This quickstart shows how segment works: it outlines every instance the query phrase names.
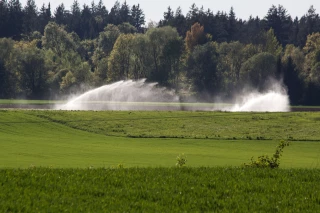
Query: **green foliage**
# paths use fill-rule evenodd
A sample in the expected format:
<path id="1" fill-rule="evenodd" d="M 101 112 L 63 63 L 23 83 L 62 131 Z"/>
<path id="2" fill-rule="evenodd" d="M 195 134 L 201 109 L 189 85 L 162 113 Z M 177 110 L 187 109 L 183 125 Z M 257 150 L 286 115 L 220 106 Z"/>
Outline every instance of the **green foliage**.
<path id="1" fill-rule="evenodd" d="M 309 113 L 303 112 L 277 113 L 263 113 L 207 112 L 173 111 L 175 112 L 155 111 L 156 112 L 141 111 L 128 112 L 114 111 L 103 111 L 99 112 L 85 111 L 64 111 L 60 112 L 42 111 L 27 111 L 26 113 L 34 116 L 38 116 L 77 129 L 93 132 L 104 135 L 128 137 L 155 138 L 163 137 L 170 138 L 206 138 L 224 140 L 235 138 L 240 140 L 250 138 L 265 138 L 265 140 L 285 140 L 290 136 L 297 141 L 320 140 L 320 120 L 316 118 L 320 117 L 318 112 Z M 197 106 L 197 104 L 186 105 L 185 107 Z M 214 108 L 214 105 L 205 105 L 205 106 Z M 121 120 L 121 127 L 116 126 Z M 163 107 L 163 102 L 158 104 Z M 113 131 L 121 129 L 123 131 Z"/>
<path id="2" fill-rule="evenodd" d="M 0 97 L 13 98 L 24 95 L 28 98 L 42 98 L 46 96 L 55 97 L 79 91 L 79 85 L 96 86 L 119 80 L 144 78 L 175 90 L 180 94 L 210 99 L 218 93 L 224 99 L 230 99 L 248 83 L 256 90 L 264 90 L 265 79 L 284 76 L 290 99 L 295 104 L 319 105 L 320 101 L 317 96 L 320 90 L 320 82 L 319 17 L 312 5 L 304 16 L 293 20 L 282 5 L 272 6 L 263 19 L 251 17 L 247 20 L 237 19 L 233 8 L 227 13 L 219 11 L 215 14 L 209 9 L 200 8 L 193 4 L 185 16 L 179 6 L 175 12 L 170 6 L 164 14 L 163 20 L 146 25 L 143 11 L 138 4 L 131 7 L 125 2 L 116 1 L 109 12 L 101 0 L 96 6 L 94 2 L 90 5 L 85 4 L 80 8 L 79 2 L 75 1 L 69 10 L 61 3 L 52 15 L 50 6 L 42 5 L 39 12 L 33 0 L 28 0 L 24 9 L 19 1 L 0 1 L 0 37 L 13 38 L 15 44 L 22 41 L 35 48 L 31 51 L 20 51 L 19 47 L 7 50 L 4 42 L 0 45 L 7 54 L 0 54 Z M 120 34 L 131 35 L 130 42 L 122 38 L 122 45 L 115 45 Z M 40 77 L 32 77 L 32 75 L 39 76 L 40 70 L 44 70 Z M 274 57 L 261 57 L 268 54 Z M 212 41 L 214 45 L 205 45 Z M 32 84 L 32 79 L 37 82 Z M 70 78 L 71 74 L 76 78 Z M 303 47 L 304 51 L 299 50 Z"/>
<path id="3" fill-rule="evenodd" d="M 0 110 L 1 121 L 0 142 L 0 168 L 27 168 L 31 165 L 58 168 L 67 168 L 110 167 L 116 165 L 120 162 L 128 168 L 139 166 L 140 167 L 172 167 L 178 153 L 188 153 L 188 167 L 209 166 L 238 166 L 252 156 L 256 156 L 262 152 L 271 153 L 280 139 L 295 140 L 281 159 L 281 168 L 320 168 L 319 153 L 320 148 L 319 139 L 319 113 L 294 113 L 290 116 L 286 113 L 252 113 L 180 112 L 101 112 L 18 110 Z M 5 100 L 5 103 L 23 104 L 25 102 Z M 45 104 L 45 102 L 29 102 L 29 104 Z M 301 122 L 306 124 L 301 126 Z"/>
<path id="4" fill-rule="evenodd" d="M 118 169 L 107 168 L 89 169 L 55 169 L 34 167 L 27 169 L 0 169 L 0 212 L 46 212 L 49 208 L 51 212 L 138 212 L 235 212 L 265 212 L 320 212 L 319 194 L 320 188 L 318 183 L 320 170 L 295 169 L 275 170 L 232 168 L 227 167 L 209 168 L 204 167 L 179 169 L 171 168 L 140 168 Z"/>
<path id="5" fill-rule="evenodd" d="M 202 92 L 203 93 L 209 93 L 218 94 L 220 86 L 221 80 L 221 75 L 217 69 L 218 59 L 218 52 L 215 44 L 211 42 L 212 43 L 207 43 L 203 45 L 196 46 L 192 52 L 188 57 L 186 62 L 187 76 L 192 80 L 194 88 L 194 92 L 198 92 L 200 96 Z"/>
<path id="6" fill-rule="evenodd" d="M 187 160 L 185 154 L 184 156 L 184 152 L 183 154 L 179 154 L 176 158 L 176 162 L 177 160 L 176 165 L 178 167 L 182 167 L 186 164 Z"/>
<path id="7" fill-rule="evenodd" d="M 108 80 L 112 82 L 114 81 L 118 81 L 122 79 L 128 79 L 132 78 L 133 68 L 132 57 L 132 45 L 134 37 L 132 34 L 121 34 L 118 38 L 115 43 L 112 51 L 109 58 L 108 59 Z"/>
<path id="8" fill-rule="evenodd" d="M 275 152 L 271 158 L 267 155 L 265 155 L 259 156 L 257 160 L 253 160 L 253 158 L 251 159 L 251 163 L 247 164 L 243 164 L 247 167 L 267 168 L 272 168 L 270 169 L 277 168 L 278 168 L 280 164 L 280 158 L 282 155 L 284 147 L 289 146 L 289 142 L 281 141 L 277 147 Z"/>
<path id="9" fill-rule="evenodd" d="M 250 84 L 255 88 L 262 89 L 266 86 L 269 86 L 265 83 L 268 83 L 269 78 L 276 78 L 276 68 L 277 62 L 275 56 L 269 53 L 263 52 L 264 53 L 259 53 L 250 58 L 245 62 L 242 65 L 240 71 L 240 77 L 241 81 L 245 84 Z"/>
<path id="10" fill-rule="evenodd" d="M 120 34 L 120 31 L 118 27 L 114 25 L 110 24 L 108 24 L 104 29 L 104 31 L 99 34 L 99 37 L 97 43 L 97 47 L 102 50 L 105 55 L 108 56 L 111 52 L 116 41 Z"/>

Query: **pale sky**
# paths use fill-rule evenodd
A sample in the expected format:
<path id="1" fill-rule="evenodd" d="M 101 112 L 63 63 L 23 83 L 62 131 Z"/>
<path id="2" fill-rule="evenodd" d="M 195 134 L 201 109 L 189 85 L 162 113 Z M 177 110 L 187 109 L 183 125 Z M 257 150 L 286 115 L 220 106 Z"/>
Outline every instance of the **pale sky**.
<path id="1" fill-rule="evenodd" d="M 320 0 L 276 0 L 278 1 L 270 0 L 266 0 L 262 1 L 258 0 L 217 0 L 219 1 L 211 0 L 142 0 L 127 0 L 127 3 L 131 6 L 139 3 L 144 12 L 146 23 L 150 22 L 151 20 L 157 22 L 163 18 L 163 14 L 170 5 L 174 12 L 178 6 L 180 6 L 184 15 L 189 11 L 190 6 L 194 3 L 200 8 L 202 5 L 206 11 L 209 7 L 215 14 L 218 11 L 224 11 L 229 12 L 230 8 L 233 7 L 237 18 L 247 20 L 251 14 L 254 17 L 258 16 L 262 19 L 267 13 L 269 8 L 273 5 L 279 6 L 279 4 L 283 6 L 294 19 L 297 15 L 299 18 L 306 13 L 312 4 L 319 15 L 320 13 Z M 52 14 L 59 4 L 64 3 L 65 8 L 69 10 L 74 0 L 35 0 L 36 3 L 39 9 L 44 2 L 47 5 L 49 1 L 51 4 Z M 115 0 L 103 0 L 104 3 L 108 10 L 115 4 Z M 85 3 L 90 5 L 92 0 L 78 0 L 81 6 Z M 21 2 L 24 7 L 27 0 L 22 0 Z M 119 0 L 121 5 L 125 0 Z M 95 0 L 96 5 L 99 0 Z"/>

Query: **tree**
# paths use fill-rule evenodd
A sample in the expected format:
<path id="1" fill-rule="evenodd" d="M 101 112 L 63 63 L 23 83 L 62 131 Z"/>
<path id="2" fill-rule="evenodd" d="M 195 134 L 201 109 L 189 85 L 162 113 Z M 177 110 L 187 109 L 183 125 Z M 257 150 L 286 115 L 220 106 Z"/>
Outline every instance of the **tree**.
<path id="1" fill-rule="evenodd" d="M 275 35 L 282 46 L 285 46 L 289 41 L 289 36 L 291 29 L 292 24 L 292 20 L 290 16 L 287 14 L 287 10 L 281 5 L 276 6 L 272 5 L 272 6 L 269 10 L 267 15 L 265 18 L 266 25 L 266 29 L 268 30 L 272 28 L 274 31 Z"/>
<path id="2" fill-rule="evenodd" d="M 16 65 L 12 59 L 14 59 L 13 54 L 14 56 L 14 42 L 12 39 L 8 38 L 0 38 L 0 98 L 14 98 L 18 91 L 18 76 L 16 76 L 15 69 L 14 70 L 15 65 Z"/>
<path id="3" fill-rule="evenodd" d="M 237 25 L 237 21 L 235 13 L 233 7 L 231 7 L 228 18 L 228 25 L 227 29 L 228 35 L 228 41 L 235 41 L 236 35 L 237 31 L 238 33 Z"/>
<path id="4" fill-rule="evenodd" d="M 105 28 L 103 32 L 100 33 L 98 39 L 97 44 L 97 48 L 99 48 L 104 54 L 104 56 L 108 56 L 111 52 L 116 41 L 120 34 L 120 31 L 118 27 L 114 25 L 110 24 L 108 24 Z"/>
<path id="5" fill-rule="evenodd" d="M 146 34 L 150 42 L 149 43 L 150 53 L 152 57 L 153 64 L 152 66 L 152 70 L 149 77 L 149 80 L 158 82 L 161 84 L 167 84 L 167 78 L 164 76 L 168 76 L 167 72 L 169 71 L 166 69 L 162 69 L 164 68 L 163 63 L 165 63 L 164 56 L 164 50 L 166 46 L 170 42 L 174 40 L 179 38 L 179 36 L 176 30 L 177 29 L 171 28 L 173 27 L 165 26 L 167 27 L 156 28 L 152 28 L 148 30 Z"/>
<path id="6" fill-rule="evenodd" d="M 103 31 L 104 27 L 107 25 L 108 21 L 108 11 L 104 5 L 102 0 L 99 0 L 99 2 L 96 9 L 95 16 L 94 14 L 95 21 L 97 25 L 97 31 L 99 32 Z"/>
<path id="7" fill-rule="evenodd" d="M 47 9 L 44 4 L 42 6 L 40 10 L 39 16 L 38 19 L 39 17 L 39 22 L 38 31 L 42 34 L 44 33 L 44 29 L 46 25 L 50 22 L 52 18 L 51 15 L 51 9 L 50 4 L 49 2 Z"/>
<path id="8" fill-rule="evenodd" d="M 167 10 L 167 12 L 164 12 L 162 23 L 163 26 L 173 26 L 174 14 L 174 13 L 171 8 L 170 5 Z"/>
<path id="9" fill-rule="evenodd" d="M 262 52 L 267 52 L 274 55 L 275 56 L 279 57 L 282 51 L 282 47 L 279 43 L 274 33 L 274 31 L 272 28 L 265 32 L 261 35 L 260 45 L 261 43 Z"/>
<path id="10" fill-rule="evenodd" d="M 8 32 L 7 35 L 15 39 L 20 39 L 23 31 L 23 15 L 22 8 L 21 4 L 19 0 L 10 0 L 9 3 L 9 16 L 8 29 L 7 27 Z"/>
<path id="11" fill-rule="evenodd" d="M 222 86 L 227 95 L 231 95 L 239 88 L 240 74 L 240 70 L 243 63 L 256 53 L 256 51 L 252 50 L 252 46 L 242 44 L 239 42 L 233 42 L 229 43 L 225 42 L 218 45 L 218 54 L 219 52 L 218 65 L 217 65 L 219 72 L 223 75 L 224 81 Z M 254 52 L 255 53 L 251 53 L 251 51 Z"/>
<path id="12" fill-rule="evenodd" d="M 189 52 L 191 52 L 196 45 L 200 45 L 205 43 L 206 41 L 206 37 L 204 31 L 204 27 L 199 24 L 200 23 L 196 23 L 194 24 L 193 24 L 190 31 L 187 31 L 186 37 L 185 40 L 186 46 L 186 50 Z"/>
<path id="13" fill-rule="evenodd" d="M 131 57 L 132 53 L 132 43 L 134 36 L 131 34 L 120 34 L 120 35 L 116 41 L 116 42 L 108 60 L 108 75 L 109 81 L 116 81 L 120 80 L 129 79 L 132 77 L 133 62 Z"/>
<path id="14" fill-rule="evenodd" d="M 187 76 L 192 82 L 193 87 L 193 91 L 199 93 L 198 97 L 201 95 L 210 94 L 212 95 L 220 93 L 219 92 L 221 80 L 221 76 L 218 72 L 217 66 L 218 60 L 218 54 L 217 49 L 214 43 L 208 42 L 207 44 L 201 45 L 196 46 L 193 51 L 190 55 L 187 60 Z"/>
<path id="15" fill-rule="evenodd" d="M 271 78 L 275 79 L 276 75 L 277 65 L 277 61 L 275 56 L 269 53 L 263 52 L 257 54 L 250 58 L 244 63 L 242 64 L 240 72 L 240 78 L 243 84 L 249 84 L 255 88 L 262 90 L 266 88 L 269 79 Z"/>
<path id="16" fill-rule="evenodd" d="M 74 31 L 75 32 L 79 35 L 83 34 L 82 33 L 81 30 L 81 24 L 82 26 L 81 19 L 81 11 L 79 3 L 77 0 L 74 0 L 74 1 L 71 7 L 71 14 L 69 22 L 69 25 L 70 31 Z"/>
<path id="17" fill-rule="evenodd" d="M 128 34 L 133 34 L 137 32 L 137 29 L 129 23 L 127 22 L 123 22 L 122 24 L 118 25 L 118 27 L 121 33 Z"/>
<path id="18" fill-rule="evenodd" d="M 131 17 L 130 21 L 131 25 L 132 25 L 136 28 L 138 32 L 142 33 L 143 31 L 143 26 L 145 23 L 145 16 L 142 9 L 141 10 L 139 3 L 137 6 L 135 5 L 132 6 L 131 11 Z"/>
<path id="19" fill-rule="evenodd" d="M 8 4 L 6 0 L 0 0 L 0 37 L 6 37 L 8 36 L 9 18 L 9 9 Z"/>
<path id="20" fill-rule="evenodd" d="M 179 6 L 176 10 L 173 22 L 173 26 L 176 27 L 177 30 L 180 36 L 185 36 L 186 34 L 187 29 L 186 24 L 186 19 L 182 12 L 181 6 L 180 8 Z"/>
<path id="21" fill-rule="evenodd" d="M 54 19 L 57 24 L 62 25 L 66 25 L 67 23 L 67 11 L 66 11 L 63 3 L 59 5 L 56 9 L 54 13 Z"/>
<path id="22" fill-rule="evenodd" d="M 304 72 L 303 72 L 306 77 L 308 83 L 312 83 L 314 85 L 311 87 L 319 87 L 320 89 L 320 33 L 313 33 L 307 37 L 306 45 L 304 46 L 303 50 L 306 54 L 305 57 Z"/>
<path id="23" fill-rule="evenodd" d="M 78 36 L 82 39 L 91 39 L 95 38 L 97 33 L 96 30 L 96 25 L 95 20 L 93 16 L 92 12 L 89 7 L 89 6 L 84 4 L 83 7 L 81 14 L 81 34 Z"/>
<path id="24" fill-rule="evenodd" d="M 130 7 L 127 3 L 126 0 L 125 0 L 123 4 L 122 4 L 119 12 L 120 18 L 119 16 L 120 20 L 119 24 L 125 22 L 130 22 L 131 20 L 131 16 L 130 11 L 131 13 Z"/>
<path id="25" fill-rule="evenodd" d="M 27 97 L 27 98 L 38 99 L 44 98 L 47 88 L 46 79 L 47 81 L 47 71 L 45 65 L 45 61 L 43 51 L 37 48 L 34 42 L 25 42 L 21 41 L 15 45 L 19 53 L 17 59 L 17 70 L 20 76 L 20 82 L 21 88 Z"/>
<path id="26" fill-rule="evenodd" d="M 282 58 L 283 68 L 282 75 L 283 81 L 287 88 L 288 94 L 290 101 L 291 104 L 295 105 L 302 104 L 303 99 L 304 87 L 305 86 L 302 77 L 304 58 L 303 52 L 298 48 L 293 46 L 294 45 L 287 45 L 285 49 L 285 52 L 283 57 Z"/>
<path id="27" fill-rule="evenodd" d="M 187 21 L 189 26 L 195 24 L 193 23 L 199 22 L 199 8 L 195 5 L 197 4 L 193 3 L 190 8 L 186 16 Z"/>
<path id="28" fill-rule="evenodd" d="M 23 14 L 24 12 L 23 25 L 24 32 L 25 34 L 29 34 L 32 32 L 37 30 L 38 26 L 38 10 L 34 0 L 28 0 L 26 6 L 24 7 Z"/>
<path id="29" fill-rule="evenodd" d="M 118 0 L 117 0 L 114 5 L 111 9 L 110 12 L 108 16 L 108 20 L 109 24 L 112 24 L 117 25 L 121 23 L 120 16 L 120 4 Z"/>
<path id="30" fill-rule="evenodd" d="M 76 47 L 75 43 L 74 43 L 71 35 L 67 33 L 63 27 L 58 25 L 53 22 L 51 22 L 46 26 L 42 40 L 43 47 L 46 49 L 51 49 L 60 59 L 63 55 L 63 53 L 70 51 L 75 51 Z"/>
<path id="31" fill-rule="evenodd" d="M 153 62 L 151 54 L 150 45 L 150 41 L 146 35 L 144 34 L 136 34 L 133 41 L 132 46 L 133 69 L 133 78 L 136 79 L 147 78 L 149 77 L 152 70 Z"/>
<path id="32" fill-rule="evenodd" d="M 304 16 L 302 16 L 298 24 L 298 29 L 296 41 L 296 44 L 302 47 L 305 45 L 307 38 L 307 36 L 313 33 L 318 32 L 320 31 L 320 20 L 319 16 L 316 12 L 315 8 L 312 5 Z"/>

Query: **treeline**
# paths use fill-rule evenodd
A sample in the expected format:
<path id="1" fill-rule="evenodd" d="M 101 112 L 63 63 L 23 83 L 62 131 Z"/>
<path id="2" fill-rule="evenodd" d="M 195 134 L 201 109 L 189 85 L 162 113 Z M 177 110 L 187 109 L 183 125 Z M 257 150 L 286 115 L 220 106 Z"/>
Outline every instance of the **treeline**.
<path id="1" fill-rule="evenodd" d="M 72 92 L 78 92 L 84 85 L 94 87 L 119 80 L 147 78 L 148 81 L 155 81 L 163 85 L 174 89 L 183 96 L 195 95 L 204 99 L 216 95 L 225 98 L 230 98 L 246 85 L 259 90 L 267 89 L 270 79 L 282 79 L 287 88 L 292 104 L 319 105 L 320 79 L 320 19 L 312 5 L 304 17 L 293 19 L 281 5 L 271 7 L 263 19 L 251 17 L 247 20 L 237 19 L 232 7 L 228 14 L 224 12 L 213 13 L 209 8 L 207 12 L 193 4 L 185 16 L 179 7 L 175 12 L 169 7 L 160 23 L 149 23 L 146 27 L 143 10 L 137 5 L 129 6 L 125 1 L 121 4 L 117 1 L 109 12 L 101 1 L 80 7 L 76 0 L 69 11 L 62 4 L 58 6 L 52 15 L 50 5 L 43 5 L 39 12 L 33 0 L 28 0 L 24 9 L 18 0 L 0 0 L 0 98 L 14 98 L 23 96 L 29 98 L 53 98 Z"/>

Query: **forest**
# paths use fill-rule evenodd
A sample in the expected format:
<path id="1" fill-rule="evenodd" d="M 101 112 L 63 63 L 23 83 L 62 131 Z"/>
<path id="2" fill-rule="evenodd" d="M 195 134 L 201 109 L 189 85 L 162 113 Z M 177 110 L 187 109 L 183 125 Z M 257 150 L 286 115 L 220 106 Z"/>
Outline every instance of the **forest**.
<path id="1" fill-rule="evenodd" d="M 228 12 L 220 11 L 214 13 L 208 9 L 192 4 L 185 15 L 179 7 L 175 9 L 169 7 L 159 22 L 146 23 L 143 9 L 138 5 L 128 5 L 126 1 L 122 2 L 116 1 L 109 11 L 101 1 L 82 6 L 75 0 L 70 8 L 65 8 L 63 3 L 54 9 L 44 3 L 39 9 L 33 0 L 28 0 L 24 6 L 17 0 L 0 0 L 0 99 L 20 98 L 33 99 L 59 99 L 65 95 L 100 86 L 121 80 L 131 79 L 136 80 L 145 78 L 150 82 L 157 82 L 161 85 L 174 90 L 183 97 L 193 96 L 205 101 L 217 95 L 225 100 L 230 99 L 242 89 L 248 87 L 261 91 L 266 90 L 273 78 L 282 81 L 287 91 L 292 105 L 320 105 L 320 17 L 312 5 L 301 18 L 291 17 L 288 11 L 281 5 L 274 5 L 268 9 L 265 17 L 250 17 L 246 20 L 238 19 L 232 6 Z"/>

